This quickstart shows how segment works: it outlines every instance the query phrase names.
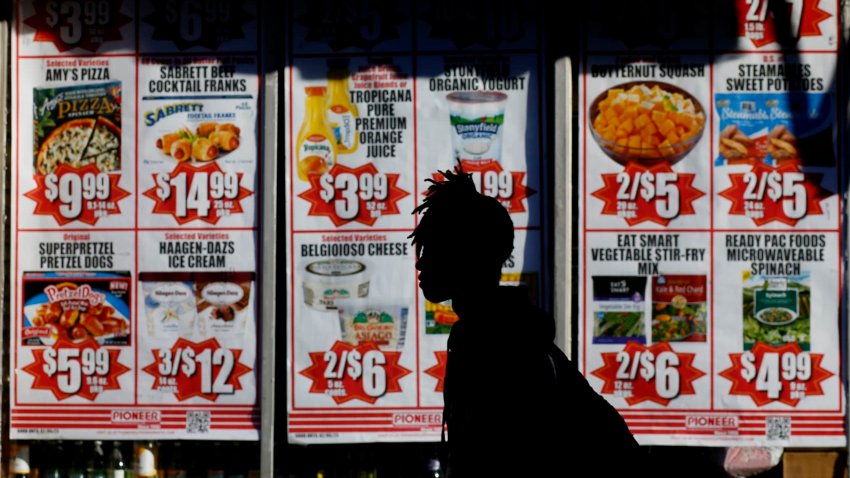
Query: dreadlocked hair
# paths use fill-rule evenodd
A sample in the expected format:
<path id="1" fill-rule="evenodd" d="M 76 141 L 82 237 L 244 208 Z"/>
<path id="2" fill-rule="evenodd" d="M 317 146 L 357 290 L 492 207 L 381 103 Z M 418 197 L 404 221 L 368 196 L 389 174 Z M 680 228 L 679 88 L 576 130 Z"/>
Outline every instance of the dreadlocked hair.
<path id="1" fill-rule="evenodd" d="M 422 213 L 422 220 L 410 236 L 419 256 L 420 250 L 438 236 L 451 236 L 456 242 L 458 247 L 470 250 L 469 254 L 477 254 L 481 260 L 499 267 L 509 258 L 513 248 L 514 233 L 512 221 L 508 212 L 496 199 L 479 194 L 471 174 L 464 172 L 459 161 L 453 170 L 438 171 L 443 180 L 425 179 L 430 184 L 422 203 L 414 209 L 413 214 Z"/>

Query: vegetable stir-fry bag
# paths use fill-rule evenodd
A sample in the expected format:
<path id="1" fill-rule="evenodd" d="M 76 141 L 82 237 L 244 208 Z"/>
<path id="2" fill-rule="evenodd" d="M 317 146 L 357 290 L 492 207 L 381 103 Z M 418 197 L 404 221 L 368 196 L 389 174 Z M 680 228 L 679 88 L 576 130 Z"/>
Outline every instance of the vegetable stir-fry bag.
<path id="1" fill-rule="evenodd" d="M 625 343 L 629 341 L 636 341 L 640 343 L 646 343 L 645 305 L 647 278 L 632 276 L 593 276 L 593 295 L 594 333 L 593 342 L 598 344 Z"/>

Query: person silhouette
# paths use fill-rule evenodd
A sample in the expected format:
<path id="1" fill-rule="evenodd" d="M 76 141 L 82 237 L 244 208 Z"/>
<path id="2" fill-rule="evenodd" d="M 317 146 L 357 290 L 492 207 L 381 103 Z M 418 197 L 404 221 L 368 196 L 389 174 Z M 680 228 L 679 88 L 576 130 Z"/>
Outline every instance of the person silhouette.
<path id="1" fill-rule="evenodd" d="M 420 288 L 427 300 L 436 303 L 449 300 L 459 319 L 452 327 L 448 340 L 448 357 L 444 385 L 444 428 L 447 432 L 448 476 L 452 478 L 496 476 L 534 476 L 539 472 L 563 477 L 580 468 L 571 460 L 577 460 L 594 470 L 594 476 L 616 476 L 642 469 L 642 452 L 619 414 L 589 384 L 554 343 L 555 319 L 530 303 L 527 288 L 500 286 L 502 267 L 513 251 L 514 229 L 509 213 L 496 199 L 479 194 L 471 177 L 460 164 L 452 171 L 442 171 L 443 180 L 432 180 L 423 202 L 413 211 L 422 218 L 410 237 L 415 247 Z"/>

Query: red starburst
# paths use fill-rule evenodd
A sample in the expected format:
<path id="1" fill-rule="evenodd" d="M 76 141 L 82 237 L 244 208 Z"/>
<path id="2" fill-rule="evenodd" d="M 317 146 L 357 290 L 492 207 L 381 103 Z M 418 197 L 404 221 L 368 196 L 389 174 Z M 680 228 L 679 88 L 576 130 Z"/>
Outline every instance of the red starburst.
<path id="1" fill-rule="evenodd" d="M 230 388 L 232 393 L 242 389 L 240 377 L 252 372 L 252 368 L 240 362 L 242 349 L 225 349 L 224 355 L 229 353 L 232 359 L 213 360 L 217 351 L 223 348 L 215 337 L 198 343 L 180 337 L 170 349 L 170 354 L 161 354 L 159 349 L 150 350 L 155 361 L 141 369 L 155 378 L 151 389 L 159 391 L 167 391 L 174 394 L 180 402 L 193 397 L 200 397 L 214 402 L 223 393 L 216 390 L 216 384 Z M 202 390 L 204 374 L 209 374 L 208 379 L 212 387 L 211 391 Z M 209 357 L 202 359 L 205 351 L 209 351 Z M 206 372 L 199 368 L 207 366 L 211 367 Z M 224 377 L 219 376 L 223 373 L 227 373 Z M 188 349 L 191 354 L 185 354 Z"/>
<path id="2" fill-rule="evenodd" d="M 676 217 L 696 214 L 693 203 L 706 194 L 693 186 L 695 173 L 675 173 L 668 163 L 660 163 L 650 166 L 629 162 L 621 173 L 602 174 L 603 187 L 590 194 L 603 202 L 602 214 L 622 217 L 631 226 L 649 221 L 666 227 Z"/>
<path id="3" fill-rule="evenodd" d="M 736 4 L 738 15 L 738 36 L 749 39 L 755 47 L 759 48 L 778 41 L 776 30 L 775 19 L 772 12 L 768 8 L 768 1 L 753 2 L 752 0 L 737 0 Z M 818 7 L 820 0 L 803 0 L 799 13 L 795 11 L 791 3 L 783 5 L 789 10 L 788 15 L 789 19 L 794 14 L 799 14 L 799 28 L 797 32 L 793 32 L 797 41 L 804 37 L 814 37 L 823 35 L 820 25 L 823 21 L 830 19 L 832 15 Z"/>
<path id="4" fill-rule="evenodd" d="M 822 383 L 835 374 L 822 367 L 823 354 L 819 354 L 804 352 L 796 341 L 776 347 L 758 341 L 749 352 L 729 354 L 732 365 L 718 374 L 731 382 L 729 395 L 740 395 L 749 396 L 758 407 L 777 401 L 793 407 L 797 405 L 804 396 L 824 395 Z M 790 380 L 786 378 L 791 371 L 783 364 L 783 355 L 791 353 L 794 357 L 794 365 L 796 369 L 799 355 L 808 353 L 810 358 L 810 371 L 802 371 L 802 377 L 809 377 L 804 380 L 797 379 L 801 376 L 795 369 L 794 379 Z M 779 386 L 778 396 L 771 398 L 767 388 Z M 763 367 L 777 367 L 774 371 L 763 370 Z M 766 360 L 766 354 L 775 354 L 772 359 Z M 778 380 L 769 384 L 771 375 Z M 752 368 L 748 372 L 744 371 L 751 364 Z M 745 360 L 745 354 L 753 355 Z"/>
<path id="5" fill-rule="evenodd" d="M 32 5 L 35 13 L 24 20 L 25 24 L 35 29 L 34 42 L 51 42 L 62 53 L 75 47 L 96 53 L 106 42 L 123 40 L 120 29 L 132 21 L 130 17 L 121 12 L 123 4 L 123 0 L 114 0 L 99 3 L 87 2 L 85 6 L 78 0 L 71 1 L 65 0 L 33 0 Z M 90 4 L 97 7 L 96 11 L 90 12 L 88 8 Z"/>
<path id="6" fill-rule="evenodd" d="M 21 369 L 35 378 L 31 388 L 51 391 L 57 400 L 61 401 L 75 395 L 93 402 L 101 392 L 107 390 L 121 390 L 117 378 L 131 369 L 118 362 L 119 350 L 107 349 L 108 359 L 105 364 L 99 360 L 99 350 L 104 350 L 92 337 L 77 344 L 61 337 L 50 349 L 32 349 L 34 361 Z M 78 392 L 67 393 L 75 375 L 79 381 Z M 76 349 L 65 357 L 58 352 L 63 349 Z M 46 351 L 51 349 L 56 353 L 50 352 L 51 358 L 45 358 Z M 85 349 L 93 349 L 95 354 L 84 354 Z M 88 368 L 96 372 L 89 375 L 84 374 Z M 59 379 L 63 380 L 64 386 L 60 386 Z M 105 366 L 107 372 L 100 376 Z M 78 374 L 72 370 L 81 371 Z"/>
<path id="7" fill-rule="evenodd" d="M 353 221 L 372 227 L 379 217 L 400 214 L 398 202 L 410 193 L 398 187 L 399 174 L 387 173 L 383 175 L 386 179 L 386 191 L 382 191 L 383 187 L 379 183 L 384 180 L 375 178 L 379 173 L 374 164 L 371 162 L 353 169 L 336 163 L 326 175 L 312 175 L 308 177 L 310 188 L 297 196 L 311 204 L 307 215 L 328 217 L 337 228 Z M 342 175 L 346 179 L 339 179 Z"/>
<path id="8" fill-rule="evenodd" d="M 224 172 L 215 161 L 198 167 L 185 163 L 179 163 L 164 182 L 157 174 L 152 174 L 155 186 L 147 190 L 142 194 L 155 202 L 152 213 L 170 215 L 181 225 L 197 220 L 216 225 L 222 217 L 243 213 L 242 201 L 254 193 L 240 184 L 244 173 Z M 230 181 L 235 181 L 236 187 Z"/>
<path id="9" fill-rule="evenodd" d="M 448 351 L 436 351 L 434 353 L 438 362 L 431 367 L 425 370 L 426 374 L 436 379 L 437 383 L 435 389 L 436 392 L 443 392 L 445 384 L 445 377 L 448 355 Z"/>
<path id="10" fill-rule="evenodd" d="M 298 373 L 312 381 L 309 393 L 326 394 L 332 397 L 335 403 L 339 404 L 354 400 L 359 400 L 373 405 L 382 396 L 389 393 L 402 393 L 400 379 L 413 372 L 399 364 L 401 352 L 395 351 L 380 351 L 375 342 L 367 342 L 354 346 L 337 340 L 327 352 L 322 351 L 309 353 L 312 364 Z M 383 389 L 377 389 L 372 386 L 364 384 L 364 380 L 369 380 L 370 384 L 379 383 L 385 384 Z M 375 379 L 382 376 L 385 380 Z M 334 378 L 327 378 L 330 373 Z"/>
<path id="11" fill-rule="evenodd" d="M 87 180 L 102 174 L 95 164 L 89 164 L 80 168 L 73 168 L 65 164 L 60 164 L 51 175 L 35 175 L 36 188 L 23 194 L 36 203 L 34 215 L 51 215 L 61 227 L 74 221 L 79 221 L 89 225 L 95 225 L 99 219 L 108 215 L 121 214 L 120 201 L 131 194 L 119 186 L 121 174 L 108 174 L 109 188 L 109 196 L 105 199 L 86 199 L 87 194 L 93 196 L 99 192 L 97 182 Z M 74 175 L 79 178 L 68 182 L 71 186 L 71 195 L 70 200 L 57 194 L 58 187 L 64 175 Z M 48 188 L 48 181 L 52 184 L 53 188 Z"/>
<path id="12" fill-rule="evenodd" d="M 729 215 L 744 215 L 751 218 L 757 227 L 776 221 L 793 227 L 803 218 L 814 215 L 822 215 L 821 201 L 830 197 L 832 193 L 821 187 L 822 174 L 803 173 L 798 166 L 792 163 L 783 164 L 776 168 L 757 162 L 749 173 L 729 174 L 732 185 L 718 194 L 732 203 L 729 210 Z"/>
<path id="13" fill-rule="evenodd" d="M 647 347 L 636 342 L 630 342 L 622 349 L 629 356 L 626 368 L 627 378 L 623 378 L 621 371 L 623 367 L 622 357 L 618 360 L 619 352 L 601 353 L 605 365 L 593 371 L 592 375 L 604 381 L 601 393 L 622 396 L 630 406 L 647 401 L 654 402 L 666 407 L 672 399 L 681 395 L 695 395 L 693 383 L 706 373 L 694 367 L 695 354 L 689 353 L 675 352 L 667 341 Z M 678 376 L 678 390 L 664 390 L 663 397 L 657 380 L 667 380 L 672 373 Z M 660 366 L 662 354 L 666 354 L 664 369 Z M 672 398 L 668 392 L 676 393 Z"/>

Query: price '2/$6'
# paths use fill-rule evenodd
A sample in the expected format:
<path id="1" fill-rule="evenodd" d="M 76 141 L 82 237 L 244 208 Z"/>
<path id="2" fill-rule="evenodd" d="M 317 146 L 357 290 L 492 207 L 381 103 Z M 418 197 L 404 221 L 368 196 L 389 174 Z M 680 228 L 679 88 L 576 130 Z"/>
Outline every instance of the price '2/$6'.
<path id="1" fill-rule="evenodd" d="M 89 209 L 105 209 L 96 201 L 107 201 L 111 195 L 111 181 L 109 175 L 105 173 L 86 173 L 82 175 L 68 173 L 58 176 L 53 172 L 45 176 L 45 197 L 52 203 L 59 201 L 59 213 L 66 219 L 74 219 L 82 215 L 84 205 Z"/>
<path id="2" fill-rule="evenodd" d="M 60 391 L 66 394 L 72 395 L 80 392 L 83 382 L 83 378 L 95 376 L 104 377 L 108 375 L 110 370 L 110 355 L 108 350 L 103 348 L 82 348 L 45 348 L 42 356 L 44 361 L 43 370 L 47 377 L 57 376 L 57 384 Z"/>
<path id="3" fill-rule="evenodd" d="M 619 365 L 616 375 L 617 380 L 632 381 L 638 379 L 638 374 L 647 382 L 654 380 L 656 392 L 661 399 L 672 399 L 680 395 L 680 376 L 678 368 L 680 361 L 678 356 L 673 352 L 662 352 L 656 357 L 654 353 L 647 351 L 638 351 L 633 356 L 629 352 L 621 351 L 616 354 L 616 360 Z"/>
<path id="4" fill-rule="evenodd" d="M 175 202 L 175 214 L 179 217 L 185 217 L 189 215 L 189 210 L 196 211 L 199 217 L 209 217 L 210 209 L 217 205 L 222 207 L 215 207 L 220 215 L 229 213 L 230 205 L 220 203 L 216 201 L 233 201 L 239 196 L 239 178 L 236 172 L 228 172 L 214 171 L 212 172 L 196 172 L 192 175 L 190 180 L 185 172 L 172 177 L 170 173 L 165 172 L 156 174 L 156 194 L 163 202 L 174 196 Z"/>
<path id="5" fill-rule="evenodd" d="M 757 391 L 766 392 L 769 399 L 778 399 L 782 391 L 785 387 L 784 382 L 807 382 L 812 376 L 812 358 L 807 352 L 800 353 L 786 352 L 781 354 L 774 352 L 764 353 L 759 361 L 756 355 L 748 351 L 741 356 L 741 377 L 749 383 L 756 379 L 755 387 Z"/>
<path id="6" fill-rule="evenodd" d="M 354 380 L 362 380 L 362 387 L 365 394 L 371 397 L 379 397 L 385 394 L 387 389 L 387 381 L 385 368 L 386 358 L 380 350 L 372 350 L 362 353 L 356 349 L 351 351 L 343 350 L 339 355 L 334 351 L 330 350 L 324 353 L 324 360 L 327 364 L 324 373 L 324 378 L 331 380 L 341 380 L 347 378 Z"/>

